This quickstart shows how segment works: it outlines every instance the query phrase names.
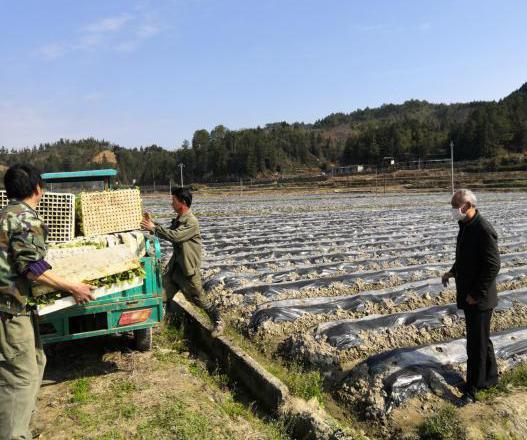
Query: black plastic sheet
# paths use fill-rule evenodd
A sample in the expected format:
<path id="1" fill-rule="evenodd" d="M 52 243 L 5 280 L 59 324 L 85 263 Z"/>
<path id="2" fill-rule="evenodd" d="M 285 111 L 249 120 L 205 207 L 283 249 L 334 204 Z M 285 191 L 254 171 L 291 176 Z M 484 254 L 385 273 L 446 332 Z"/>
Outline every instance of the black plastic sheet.
<path id="1" fill-rule="evenodd" d="M 315 331 L 315 338 L 324 339 L 332 346 L 342 350 L 361 345 L 362 341 L 360 334 L 364 331 L 380 331 L 396 327 L 412 325 L 419 329 L 423 328 L 430 329 L 443 327 L 451 324 L 445 324 L 445 318 L 450 317 L 452 321 L 464 320 L 464 312 L 458 309 L 455 303 L 442 306 L 435 306 L 387 315 L 379 315 L 360 319 L 332 321 L 318 325 Z M 505 291 L 499 294 L 498 312 L 512 308 L 515 302 L 527 304 L 527 288 L 517 289 L 518 290 Z"/>
<path id="2" fill-rule="evenodd" d="M 410 301 L 414 295 L 421 296 L 428 295 L 432 298 L 438 296 L 444 289 L 438 276 L 424 280 L 408 282 L 392 287 L 368 291 L 362 293 L 346 296 L 324 297 L 271 301 L 262 304 L 253 314 L 251 321 L 251 327 L 258 327 L 268 320 L 275 322 L 291 321 L 297 319 L 305 314 L 314 314 L 333 313 L 339 310 L 343 310 L 351 312 L 358 312 L 366 309 L 369 303 L 382 303 L 388 301 L 398 304 Z M 518 279 L 522 277 L 527 277 L 527 266 L 518 266 L 520 267 L 505 268 L 501 270 L 497 277 L 497 282 L 501 283 Z"/>
<path id="3" fill-rule="evenodd" d="M 358 278 L 367 283 L 378 282 L 388 278 L 393 275 L 401 278 L 402 282 L 424 278 L 438 271 L 445 271 L 451 267 L 451 262 L 446 263 L 442 262 L 405 265 L 420 259 L 416 257 L 401 256 L 397 257 L 392 256 L 373 259 L 364 259 L 353 262 L 321 263 L 309 266 L 300 265 L 294 269 L 280 270 L 276 271 L 266 270 L 257 271 L 252 273 L 237 273 L 225 271 L 210 277 L 204 284 L 204 289 L 209 290 L 223 282 L 225 288 L 231 289 L 234 293 L 243 295 L 259 293 L 269 297 L 276 295 L 285 290 L 298 290 L 308 288 L 318 288 L 328 286 L 333 283 L 341 283 L 351 287 Z M 503 266 L 527 264 L 527 252 L 523 251 L 500 255 Z M 398 266 L 379 270 L 363 270 L 367 266 L 376 263 Z M 292 281 L 286 281 L 292 277 L 300 279 Z M 440 252 L 435 254 L 441 256 Z"/>
<path id="4" fill-rule="evenodd" d="M 397 349 L 371 356 L 353 369 L 344 381 L 352 387 L 366 372 L 368 382 L 373 385 L 381 381 L 383 389 L 378 391 L 384 396 L 384 408 L 377 408 L 382 415 L 388 413 L 394 406 L 399 405 L 412 396 L 424 394 L 435 388 L 437 384 L 443 382 L 450 385 L 458 385 L 463 379 L 459 366 L 466 361 L 466 339 L 460 339 L 448 342 L 411 348 Z M 527 328 L 495 333 L 491 338 L 495 348 L 496 356 L 504 361 L 507 366 L 511 367 L 521 362 L 527 361 Z"/>
<path id="5" fill-rule="evenodd" d="M 395 287 L 385 288 L 347 296 L 322 297 L 274 301 L 262 304 L 253 314 L 251 321 L 251 327 L 257 327 L 269 320 L 273 322 L 282 322 L 295 320 L 306 314 L 314 314 L 333 313 L 339 310 L 343 310 L 351 312 L 359 312 L 366 309 L 368 303 L 382 303 L 389 300 L 399 304 L 411 299 L 410 292 L 420 295 L 428 294 L 432 297 L 439 295 L 444 289 L 438 277 L 434 277 L 420 281 L 405 283 Z"/>
<path id="6" fill-rule="evenodd" d="M 352 287 L 356 281 L 360 279 L 365 283 L 371 283 L 380 282 L 388 279 L 393 276 L 397 276 L 403 281 L 408 281 L 415 277 L 423 279 L 446 270 L 451 267 L 451 263 L 439 263 L 435 264 L 423 264 L 398 268 L 394 268 L 370 271 L 364 271 L 321 278 L 309 279 L 302 279 L 297 281 L 252 285 L 233 289 L 233 293 L 247 295 L 258 293 L 271 297 L 287 290 L 297 290 L 309 288 L 315 288 L 328 287 L 334 283 L 340 283 L 344 285 Z M 232 280 L 225 280 L 226 287 L 230 287 L 238 283 Z"/>
<path id="7" fill-rule="evenodd" d="M 463 313 L 457 309 L 457 304 L 451 304 L 447 306 L 437 306 L 418 309 L 408 312 L 394 313 L 394 314 L 370 317 L 358 320 L 344 320 L 327 322 L 318 326 L 315 332 L 316 339 L 324 339 L 332 346 L 340 350 L 342 350 L 361 345 L 363 341 L 360 337 L 360 333 L 364 331 L 381 330 L 403 326 L 415 325 L 418 328 L 438 328 L 444 326 L 444 318 L 447 316 L 457 319 L 461 319 Z"/>

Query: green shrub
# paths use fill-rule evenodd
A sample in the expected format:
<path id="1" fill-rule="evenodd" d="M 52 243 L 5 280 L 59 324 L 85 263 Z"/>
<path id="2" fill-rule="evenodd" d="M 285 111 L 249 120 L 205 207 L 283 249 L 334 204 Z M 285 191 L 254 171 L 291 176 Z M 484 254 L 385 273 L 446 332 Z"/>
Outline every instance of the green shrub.
<path id="1" fill-rule="evenodd" d="M 418 435 L 420 440 L 465 440 L 467 437 L 466 429 L 459 418 L 454 407 L 450 405 L 443 407 L 435 414 L 427 418 L 418 428 Z"/>
<path id="2" fill-rule="evenodd" d="M 307 400 L 315 398 L 322 404 L 324 402 L 323 389 L 323 379 L 319 371 L 305 371 L 301 368 L 295 365 L 291 365 L 290 369 L 287 373 L 286 382 L 292 394 Z"/>

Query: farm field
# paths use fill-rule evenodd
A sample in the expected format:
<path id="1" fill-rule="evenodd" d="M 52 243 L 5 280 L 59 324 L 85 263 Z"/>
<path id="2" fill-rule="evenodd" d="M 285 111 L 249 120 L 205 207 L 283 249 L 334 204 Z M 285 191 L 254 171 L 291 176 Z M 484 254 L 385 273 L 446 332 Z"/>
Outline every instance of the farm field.
<path id="1" fill-rule="evenodd" d="M 200 219 L 205 255 L 202 271 L 206 290 L 221 310 L 228 324 L 228 330 L 259 352 L 272 364 L 318 372 L 323 381 L 323 388 L 337 414 L 352 413 L 359 423 L 376 419 L 384 434 L 409 429 L 400 422 L 411 418 L 410 431 L 422 419 L 447 402 L 453 402 L 460 393 L 456 386 L 463 381 L 466 358 L 464 343 L 464 317 L 455 307 L 455 287 L 453 282 L 445 289 L 439 278 L 453 263 L 458 226 L 450 217 L 449 193 L 389 196 L 333 194 L 316 195 L 270 194 L 263 196 L 196 197 L 193 209 Z M 527 193 L 480 193 L 478 207 L 498 231 L 502 266 L 497 280 L 500 300 L 493 319 L 493 339 L 501 373 L 513 371 L 527 359 Z M 145 206 L 159 221 L 168 223 L 172 213 L 167 198 L 146 198 Z M 502 405 L 519 398 L 515 407 L 525 408 L 525 394 L 519 391 L 503 400 Z M 513 424 L 512 433 L 520 438 L 527 435 L 527 427 Z M 165 253 L 170 254 L 169 244 L 163 243 Z"/>

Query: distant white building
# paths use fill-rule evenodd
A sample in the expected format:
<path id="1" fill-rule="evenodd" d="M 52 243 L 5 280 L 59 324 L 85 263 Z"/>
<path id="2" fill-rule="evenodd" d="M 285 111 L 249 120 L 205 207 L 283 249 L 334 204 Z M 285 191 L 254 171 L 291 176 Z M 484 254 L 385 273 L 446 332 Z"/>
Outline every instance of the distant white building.
<path id="1" fill-rule="evenodd" d="M 363 172 L 366 170 L 365 169 L 364 165 L 349 165 L 351 166 L 341 167 L 336 167 L 332 168 L 331 173 L 333 175 L 343 175 L 357 173 Z"/>
<path id="2" fill-rule="evenodd" d="M 383 160 L 383 164 L 386 166 L 394 166 L 395 164 L 395 159 L 392 157 L 384 157 Z"/>

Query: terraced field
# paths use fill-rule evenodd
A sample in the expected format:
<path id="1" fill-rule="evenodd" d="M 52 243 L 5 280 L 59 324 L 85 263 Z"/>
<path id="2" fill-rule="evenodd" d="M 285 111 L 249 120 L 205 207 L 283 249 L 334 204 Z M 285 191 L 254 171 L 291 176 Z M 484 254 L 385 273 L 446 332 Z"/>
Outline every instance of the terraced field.
<path id="1" fill-rule="evenodd" d="M 203 272 L 206 289 L 231 325 L 272 358 L 280 357 L 284 362 L 296 362 L 321 371 L 333 393 L 343 405 L 360 406 L 368 416 L 384 417 L 413 397 L 433 394 L 448 399 L 465 376 L 464 315 L 455 308 L 455 286 L 442 287 L 440 276 L 453 262 L 458 225 L 450 218 L 449 194 L 381 196 L 335 195 L 314 196 L 234 197 L 196 200 L 194 210 L 200 218 L 205 250 Z M 527 360 L 527 193 L 485 193 L 479 195 L 479 210 L 496 227 L 503 266 L 497 279 L 500 299 L 493 321 L 494 341 L 501 372 Z M 161 218 L 171 215 L 162 201 L 150 199 L 145 207 Z"/>

